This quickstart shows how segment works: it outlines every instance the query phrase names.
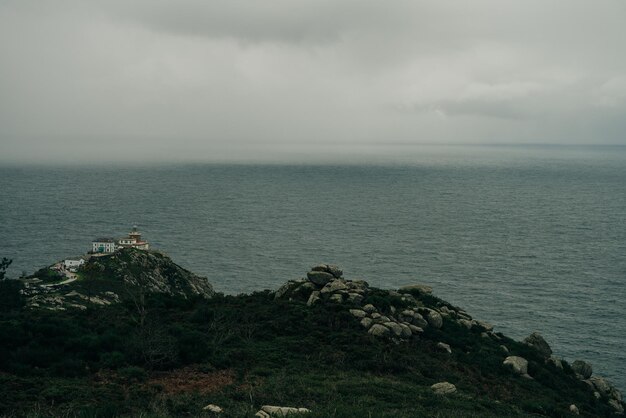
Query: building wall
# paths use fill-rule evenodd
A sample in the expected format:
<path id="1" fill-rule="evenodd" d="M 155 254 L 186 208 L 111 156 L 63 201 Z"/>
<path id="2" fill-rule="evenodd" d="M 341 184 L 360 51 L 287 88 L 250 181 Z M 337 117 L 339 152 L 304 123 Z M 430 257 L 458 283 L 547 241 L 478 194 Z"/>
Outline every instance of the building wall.
<path id="1" fill-rule="evenodd" d="M 100 248 L 103 247 L 103 252 L 107 253 L 111 253 L 115 251 L 115 243 L 111 242 L 93 242 L 92 247 L 92 251 L 95 252 L 101 252 Z"/>

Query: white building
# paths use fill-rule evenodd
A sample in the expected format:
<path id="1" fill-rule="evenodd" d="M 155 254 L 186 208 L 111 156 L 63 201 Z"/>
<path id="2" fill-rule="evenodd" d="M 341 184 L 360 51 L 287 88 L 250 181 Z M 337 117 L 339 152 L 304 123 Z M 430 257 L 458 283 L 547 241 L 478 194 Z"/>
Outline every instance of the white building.
<path id="1" fill-rule="evenodd" d="M 84 259 L 80 258 L 81 259 L 67 259 L 63 261 L 63 264 L 65 268 L 66 269 L 73 272 L 75 271 L 86 262 L 85 261 Z"/>
<path id="2" fill-rule="evenodd" d="M 92 253 L 113 253 L 116 249 L 116 243 L 114 239 L 110 238 L 99 238 L 92 241 Z"/>
<path id="3" fill-rule="evenodd" d="M 137 226 L 133 226 L 132 231 L 128 235 L 128 237 L 121 238 L 119 241 L 119 247 L 124 248 L 135 248 L 143 250 L 149 250 L 149 243 L 142 240 L 141 233 L 138 231 Z"/>

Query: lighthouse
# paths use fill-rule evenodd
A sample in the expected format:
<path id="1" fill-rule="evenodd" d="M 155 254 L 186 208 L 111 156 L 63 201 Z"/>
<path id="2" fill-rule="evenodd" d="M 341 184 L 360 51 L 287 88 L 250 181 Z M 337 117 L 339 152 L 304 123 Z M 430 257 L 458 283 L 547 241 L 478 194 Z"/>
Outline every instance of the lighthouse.
<path id="1" fill-rule="evenodd" d="M 119 241 L 119 246 L 125 248 L 134 248 L 144 250 L 149 250 L 149 242 L 142 240 L 141 233 L 138 229 L 136 224 L 134 225 L 131 231 L 128 235 L 128 237 L 121 238 Z"/>

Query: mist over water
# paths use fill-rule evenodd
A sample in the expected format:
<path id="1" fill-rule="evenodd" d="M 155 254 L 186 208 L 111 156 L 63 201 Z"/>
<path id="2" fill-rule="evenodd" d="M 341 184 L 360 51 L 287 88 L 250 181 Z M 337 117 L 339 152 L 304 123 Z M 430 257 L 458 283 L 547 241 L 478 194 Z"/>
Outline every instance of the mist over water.
<path id="1" fill-rule="evenodd" d="M 436 295 L 468 310 L 474 317 L 495 323 L 497 330 L 519 339 L 536 330 L 542 332 L 559 357 L 589 359 L 597 373 L 609 377 L 624 390 L 626 378 L 621 374 L 626 357 L 626 210 L 626 147 L 535 147 L 400 147 L 382 154 L 375 147 L 350 155 L 301 155 L 287 163 L 267 158 L 267 164 L 192 164 L 137 166 L 45 167 L 8 165 L 0 167 L 0 189 L 4 198 L 0 210 L 0 255 L 14 260 L 8 275 L 15 277 L 23 270 L 30 272 L 61 258 L 85 253 L 96 236 L 121 236 L 136 222 L 154 247 L 166 252 L 180 265 L 208 278 L 218 291 L 232 294 L 277 287 L 286 280 L 303 276 L 310 266 L 321 261 L 341 264 L 348 278 L 364 278 L 372 285 L 391 288 L 419 281 L 433 285 Z"/>

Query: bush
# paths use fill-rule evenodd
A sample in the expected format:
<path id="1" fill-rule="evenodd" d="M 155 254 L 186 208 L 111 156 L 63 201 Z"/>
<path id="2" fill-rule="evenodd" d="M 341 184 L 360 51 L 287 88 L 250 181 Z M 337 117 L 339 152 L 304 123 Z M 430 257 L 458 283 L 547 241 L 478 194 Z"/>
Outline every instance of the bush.
<path id="1" fill-rule="evenodd" d="M 128 382 L 142 382 L 146 380 L 147 374 L 143 368 L 135 366 L 131 366 L 127 367 L 121 368 L 117 371 L 120 377 Z"/>
<path id="2" fill-rule="evenodd" d="M 126 362 L 124 354 L 118 351 L 102 353 L 100 357 L 100 362 L 102 367 L 110 369 L 117 369 L 123 366 Z"/>

